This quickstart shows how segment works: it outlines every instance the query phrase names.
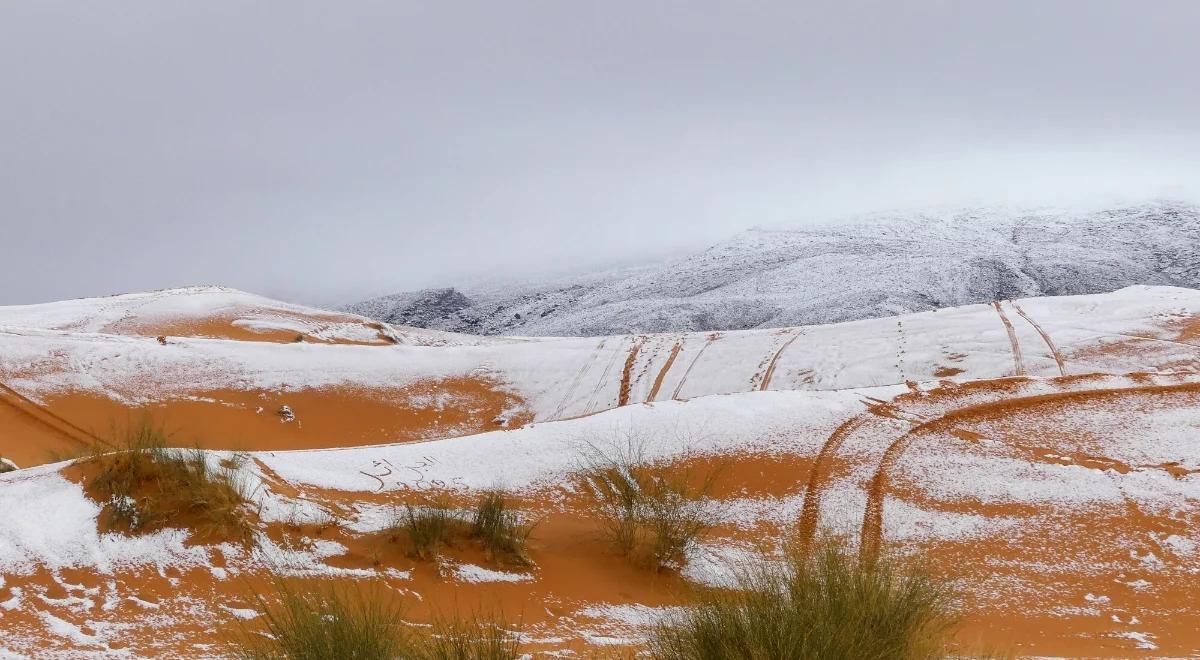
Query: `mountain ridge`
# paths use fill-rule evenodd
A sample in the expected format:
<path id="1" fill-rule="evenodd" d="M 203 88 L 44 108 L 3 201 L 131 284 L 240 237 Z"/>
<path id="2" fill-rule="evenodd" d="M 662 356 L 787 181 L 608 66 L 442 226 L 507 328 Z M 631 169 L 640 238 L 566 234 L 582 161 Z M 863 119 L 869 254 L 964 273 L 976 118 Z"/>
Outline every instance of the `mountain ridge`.
<path id="1" fill-rule="evenodd" d="M 1179 201 L 1156 201 L 1088 211 L 1048 209 L 970 209 L 874 214 L 843 222 L 801 227 L 754 227 L 697 253 L 651 265 L 556 279 L 554 285 L 463 289 L 452 287 L 394 294 L 345 306 L 341 309 L 387 322 L 470 334 L 571 335 L 608 335 L 621 333 L 743 329 L 831 323 L 1021 297 L 1099 293 L 1137 284 L 1200 287 L 1200 205 Z"/>

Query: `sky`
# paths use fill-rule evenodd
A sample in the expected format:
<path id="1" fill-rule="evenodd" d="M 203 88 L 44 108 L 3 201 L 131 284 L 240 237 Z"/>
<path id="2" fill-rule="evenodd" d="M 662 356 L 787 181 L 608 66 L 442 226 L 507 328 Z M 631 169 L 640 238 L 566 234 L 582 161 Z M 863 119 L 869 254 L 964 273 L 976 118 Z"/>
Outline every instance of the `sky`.
<path id="1" fill-rule="evenodd" d="M 1197 198 L 1200 185 L 1199 1 L 1090 0 L 753 2 L 542 1 L 434 2 L 151 0 L 108 2 L 14 0 L 0 6 L 0 305 L 199 284 L 221 284 L 295 301 L 331 305 L 385 293 L 486 278 L 584 270 L 698 249 L 756 225 L 798 225 L 877 210 L 954 205 L 1103 203 L 1152 197 Z"/>

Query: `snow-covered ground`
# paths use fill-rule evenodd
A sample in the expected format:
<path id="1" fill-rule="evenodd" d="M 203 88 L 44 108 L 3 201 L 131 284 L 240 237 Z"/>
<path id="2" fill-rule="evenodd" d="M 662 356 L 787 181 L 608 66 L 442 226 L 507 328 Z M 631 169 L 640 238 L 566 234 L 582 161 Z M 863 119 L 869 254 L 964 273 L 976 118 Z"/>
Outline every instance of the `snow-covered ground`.
<path id="1" fill-rule="evenodd" d="M 582 515 L 575 473 L 585 444 L 638 440 L 650 461 L 726 461 L 739 485 L 709 502 L 717 529 L 689 552 L 679 579 L 706 584 L 727 583 L 735 564 L 770 559 L 771 548 L 806 525 L 850 534 L 865 549 L 878 542 L 910 552 L 919 547 L 967 589 L 971 614 L 1000 627 L 1030 620 L 1040 633 L 1023 641 L 1041 655 L 1079 643 L 1095 656 L 1157 651 L 1184 656 L 1199 643 L 1200 611 L 1186 598 L 1200 569 L 1200 470 L 1191 441 L 1200 429 L 1200 290 L 1138 286 L 1098 295 L 1024 299 L 829 325 L 760 330 L 574 338 L 479 338 L 384 327 L 401 341 L 366 346 L 169 335 L 164 343 L 120 321 L 146 307 L 163 327 L 183 328 L 180 317 L 207 324 L 206 304 L 222 310 L 222 322 L 245 327 L 249 309 L 283 309 L 270 302 L 220 288 L 121 297 L 135 312 L 116 310 L 112 299 L 0 310 L 0 382 L 37 403 L 83 394 L 143 404 L 219 391 L 312 391 L 349 386 L 364 391 L 460 377 L 495 383 L 516 395 L 534 420 L 525 426 L 411 443 L 381 434 L 370 446 L 302 451 L 252 451 L 237 469 L 253 502 L 259 533 L 257 547 L 191 544 L 186 529 L 165 529 L 141 536 L 101 532 L 100 509 L 63 462 L 0 474 L 0 651 L 30 656 L 212 654 L 216 622 L 253 616 L 230 584 L 268 569 L 291 575 L 380 580 L 408 595 L 441 589 L 526 589 L 557 612 L 539 619 L 525 632 L 546 644 L 635 642 L 653 620 L 672 611 L 664 595 L 649 604 L 622 596 L 619 577 L 600 581 L 605 591 L 576 591 L 572 577 L 597 565 L 574 565 L 576 546 L 551 559 L 534 535 L 534 567 L 514 571 L 461 556 L 437 565 L 435 579 L 422 566 L 367 562 L 352 545 L 389 525 L 396 504 L 437 490 L 464 496 L 497 486 L 511 490 L 536 517 Z M 337 511 L 339 535 L 285 543 L 271 526 L 315 524 Z M 575 538 L 578 528 L 549 524 L 540 533 Z M 306 311 L 287 309 L 287 322 L 304 323 Z M 213 467 L 230 452 L 208 452 Z M 196 294 L 206 302 L 178 302 Z"/>
<path id="2" fill-rule="evenodd" d="M 45 306 L 33 315 L 28 308 L 0 308 L 0 372 L 9 386 L 34 399 L 63 392 L 86 392 L 136 403 L 215 390 L 241 389 L 289 391 L 336 386 L 379 388 L 454 377 L 491 379 L 520 398 L 536 421 L 570 418 L 632 403 L 761 390 L 839 390 L 934 380 L 945 377 L 972 379 L 1174 369 L 1200 360 L 1200 341 L 1181 339 L 1173 324 L 1200 316 L 1200 290 L 1139 286 L 1105 294 L 1029 299 L 819 326 L 710 333 L 676 333 L 584 338 L 477 338 L 419 330 L 418 340 L 380 346 L 307 343 L 255 342 L 197 337 L 169 337 L 164 346 L 151 337 L 93 331 L 98 325 L 79 311 L 97 303 L 71 302 L 66 313 Z M 403 339 L 411 330 L 397 327 L 388 331 Z M 1116 345 L 1131 345 L 1135 352 L 1110 350 Z M 34 321 L 50 325 L 51 329 L 32 327 Z M 78 325 L 89 330 L 65 330 Z"/>

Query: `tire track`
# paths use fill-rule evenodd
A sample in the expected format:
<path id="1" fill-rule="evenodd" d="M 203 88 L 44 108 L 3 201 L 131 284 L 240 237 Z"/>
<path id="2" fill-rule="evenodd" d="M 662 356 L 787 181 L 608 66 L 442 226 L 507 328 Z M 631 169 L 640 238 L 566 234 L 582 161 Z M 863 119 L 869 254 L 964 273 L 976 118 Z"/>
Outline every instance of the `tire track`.
<path id="1" fill-rule="evenodd" d="M 778 362 L 785 350 L 798 338 L 803 334 L 803 330 L 801 329 L 795 332 L 776 352 L 772 358 L 766 370 L 762 381 L 758 389 L 760 391 L 766 391 L 769 386 Z"/>
<path id="2" fill-rule="evenodd" d="M 1009 302 L 1021 317 L 1025 319 L 1039 334 L 1045 342 L 1058 366 L 1061 375 L 1066 377 L 1067 373 L 1064 357 L 1063 357 L 1047 332 L 1036 322 L 1014 301 L 1010 300 Z"/>
<path id="3" fill-rule="evenodd" d="M 710 346 L 721 337 L 720 333 L 714 333 L 708 336 L 707 341 L 696 354 L 685 371 L 680 381 L 673 392 L 672 396 L 672 400 L 678 400 L 680 393 L 686 382 L 688 377 L 704 352 Z"/>
<path id="4" fill-rule="evenodd" d="M 596 359 L 605 346 L 608 338 L 603 338 L 596 347 L 586 362 L 582 365 L 569 385 L 563 398 L 552 415 L 552 419 L 559 419 L 566 408 L 571 396 L 581 381 L 588 368 Z"/>
<path id="5" fill-rule="evenodd" d="M 822 495 L 828 484 L 832 460 L 848 436 L 859 428 L 869 419 L 870 413 L 861 413 L 840 424 L 827 439 L 821 448 L 809 471 L 809 475 L 797 531 L 797 541 L 800 552 L 806 555 L 811 547 L 819 524 Z"/>
<path id="6" fill-rule="evenodd" d="M 618 408 L 628 404 L 630 398 L 632 383 L 632 371 L 637 357 L 647 338 L 641 336 L 633 345 L 628 354 L 624 367 L 620 384 L 618 402 Z"/>
<path id="7" fill-rule="evenodd" d="M 1015 328 L 1003 310 L 999 301 L 994 301 L 992 304 L 998 313 L 1005 327 L 1009 338 L 1015 366 L 1015 375 L 1020 376 L 1026 375 L 1026 371 L 1019 343 L 1015 332 Z"/>
<path id="8" fill-rule="evenodd" d="M 653 402 L 657 396 L 660 390 L 666 376 L 682 349 L 685 339 L 679 339 L 673 346 L 664 365 L 658 374 L 654 382 L 651 390 L 645 401 L 648 402 Z"/>
<path id="9" fill-rule="evenodd" d="M 890 444 L 882 457 L 868 489 L 860 540 L 860 562 L 869 565 L 874 564 L 878 557 L 882 543 L 883 529 L 883 507 L 890 480 L 890 473 L 907 448 L 916 440 L 919 434 L 936 431 L 955 426 L 964 418 L 1002 411 L 1016 407 L 1025 408 L 1050 402 L 1086 400 L 1100 398 L 1118 398 L 1123 396 L 1185 392 L 1200 392 L 1200 382 L 1187 382 L 1177 384 L 1119 388 L 1110 388 L 1061 392 L 1002 399 L 955 409 L 916 425 Z"/>
<path id="10" fill-rule="evenodd" d="M 589 413 L 596 398 L 602 390 L 607 381 L 609 372 L 615 363 L 620 351 L 614 348 L 611 352 L 611 355 L 600 377 L 592 391 L 584 408 L 581 415 L 585 415 Z"/>

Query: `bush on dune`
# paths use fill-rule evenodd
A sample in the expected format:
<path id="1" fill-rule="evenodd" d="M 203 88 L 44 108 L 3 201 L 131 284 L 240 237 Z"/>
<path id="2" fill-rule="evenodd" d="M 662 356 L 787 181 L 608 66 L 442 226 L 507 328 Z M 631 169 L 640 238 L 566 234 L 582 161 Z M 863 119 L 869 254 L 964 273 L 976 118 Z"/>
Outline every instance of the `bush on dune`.
<path id="1" fill-rule="evenodd" d="M 476 614 L 470 617 L 435 617 L 430 626 L 411 625 L 402 619 L 402 609 L 396 600 L 354 588 L 305 588 L 276 577 L 273 581 L 273 593 L 255 593 L 254 598 L 260 629 L 251 630 L 246 622 L 239 620 L 240 634 L 233 641 L 240 656 L 249 660 L 325 660 L 331 658 L 366 660 L 513 660 L 519 657 L 519 636 L 507 630 L 497 618 Z"/>
<path id="2" fill-rule="evenodd" d="M 523 522 L 519 514 L 509 508 L 506 494 L 499 490 L 483 492 L 471 513 L 454 509 L 445 495 L 430 499 L 423 505 L 406 504 L 396 511 L 385 535 L 392 541 L 407 540 L 411 556 L 424 560 L 436 559 L 445 546 L 452 544 L 457 539 L 472 538 L 478 540 L 490 560 L 521 566 L 530 565 L 524 546 L 534 526 Z"/>
<path id="3" fill-rule="evenodd" d="M 302 589 L 276 577 L 273 595 L 254 594 L 255 606 L 263 630 L 252 632 L 243 627 L 242 635 L 234 641 L 244 659 L 324 660 L 330 658 L 351 658 L 357 660 L 391 660 L 402 656 L 408 644 L 407 630 L 400 618 L 400 608 L 396 604 L 351 589 Z"/>
<path id="4" fill-rule="evenodd" d="M 487 616 L 477 612 L 467 617 L 436 617 L 426 634 L 417 640 L 411 657 L 423 660 L 514 660 L 520 656 L 520 635 L 507 630 L 497 617 Z"/>
<path id="5" fill-rule="evenodd" d="M 172 524 L 186 524 L 203 537 L 249 544 L 253 542 L 253 529 L 245 508 L 246 499 L 235 469 L 211 465 L 205 452 L 198 449 L 174 449 L 167 446 L 168 438 L 162 428 L 144 421 L 127 430 L 117 444 L 118 449 L 96 446 L 82 465 L 92 473 L 87 482 L 87 490 L 104 505 L 104 520 L 107 526 L 133 532 L 148 531 Z"/>
<path id="6" fill-rule="evenodd" d="M 464 522 L 460 514 L 451 508 L 445 499 L 437 499 L 423 506 L 406 505 L 395 513 L 386 534 L 394 541 L 406 538 L 410 547 L 410 553 L 417 558 L 424 560 L 431 560 L 439 556 L 442 548 L 455 536 L 460 534 L 464 528 Z"/>
<path id="7" fill-rule="evenodd" d="M 721 470 L 714 470 L 700 478 L 689 471 L 652 463 L 646 459 L 643 442 L 629 436 L 624 442 L 606 445 L 588 444 L 581 451 L 582 463 L 579 473 L 585 489 L 591 496 L 603 521 L 606 536 L 621 553 L 658 568 L 677 565 L 702 533 L 711 526 L 712 516 L 704 504 Z"/>
<path id="8" fill-rule="evenodd" d="M 782 564 L 762 564 L 741 571 L 736 589 L 703 591 L 697 603 L 659 625 L 650 639 L 651 656 L 659 660 L 766 660 L 791 659 L 932 660 L 954 656 L 953 634 L 957 626 L 950 589 L 927 573 L 884 557 L 873 565 L 862 565 L 834 541 L 824 541 L 807 556 L 791 551 Z"/>
<path id="9" fill-rule="evenodd" d="M 517 513 L 508 508 L 506 495 L 503 491 L 495 490 L 484 493 L 477 504 L 472 520 L 472 535 L 480 540 L 490 559 L 523 566 L 530 563 L 525 551 L 525 545 L 534 525 L 524 523 Z"/>

